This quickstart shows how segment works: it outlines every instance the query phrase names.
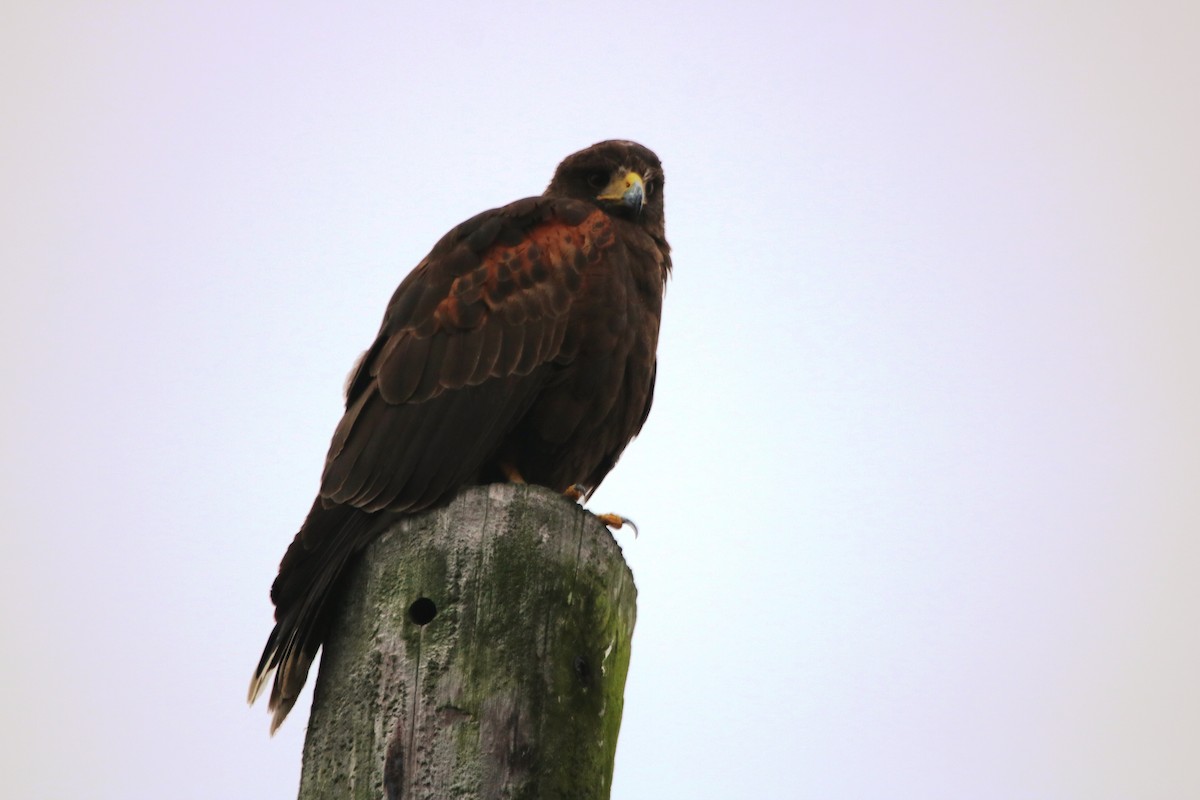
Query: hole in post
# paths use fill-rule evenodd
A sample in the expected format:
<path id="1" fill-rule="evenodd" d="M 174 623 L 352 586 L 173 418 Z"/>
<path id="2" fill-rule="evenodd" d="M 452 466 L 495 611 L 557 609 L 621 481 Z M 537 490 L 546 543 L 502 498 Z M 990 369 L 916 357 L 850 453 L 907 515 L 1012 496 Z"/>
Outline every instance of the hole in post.
<path id="1" fill-rule="evenodd" d="M 437 608 L 435 604 L 431 599 L 424 597 L 420 597 L 409 606 L 408 613 L 409 617 L 417 626 L 424 626 L 433 620 L 437 613 Z"/>
<path id="2" fill-rule="evenodd" d="M 586 684 L 591 675 L 591 669 L 586 659 L 582 656 L 576 656 L 573 661 L 573 668 L 579 680 Z"/>

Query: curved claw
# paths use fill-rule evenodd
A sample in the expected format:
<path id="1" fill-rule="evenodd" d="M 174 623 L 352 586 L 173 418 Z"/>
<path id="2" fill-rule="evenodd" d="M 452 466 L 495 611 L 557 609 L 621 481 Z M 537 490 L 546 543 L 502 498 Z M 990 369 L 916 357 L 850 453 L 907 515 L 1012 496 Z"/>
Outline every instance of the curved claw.
<path id="1" fill-rule="evenodd" d="M 574 502 L 578 502 L 581 498 L 585 496 L 586 492 L 585 488 L 579 484 L 572 484 L 562 493 L 565 497 Z"/>
<path id="2" fill-rule="evenodd" d="M 638 526 L 632 520 L 613 513 L 597 514 L 597 518 L 610 528 L 615 529 L 620 529 L 627 525 L 633 529 L 636 539 L 639 533 Z"/>

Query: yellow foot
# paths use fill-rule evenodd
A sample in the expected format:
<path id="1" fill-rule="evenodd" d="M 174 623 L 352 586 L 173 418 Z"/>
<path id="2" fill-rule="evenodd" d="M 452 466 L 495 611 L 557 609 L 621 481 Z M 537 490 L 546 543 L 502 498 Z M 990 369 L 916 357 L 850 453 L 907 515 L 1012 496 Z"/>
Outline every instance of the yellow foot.
<path id="1" fill-rule="evenodd" d="M 525 480 L 515 465 L 507 462 L 500 462 L 499 466 L 503 474 L 509 482 L 517 484 L 526 484 Z"/>
<path id="2" fill-rule="evenodd" d="M 563 492 L 563 495 L 571 501 L 576 502 L 586 494 L 585 488 L 579 484 L 573 484 Z"/>
<path id="3" fill-rule="evenodd" d="M 632 520 L 613 513 L 597 514 L 597 518 L 607 526 L 613 529 L 620 529 L 626 525 L 632 528 L 636 539 L 638 535 L 638 526 Z"/>

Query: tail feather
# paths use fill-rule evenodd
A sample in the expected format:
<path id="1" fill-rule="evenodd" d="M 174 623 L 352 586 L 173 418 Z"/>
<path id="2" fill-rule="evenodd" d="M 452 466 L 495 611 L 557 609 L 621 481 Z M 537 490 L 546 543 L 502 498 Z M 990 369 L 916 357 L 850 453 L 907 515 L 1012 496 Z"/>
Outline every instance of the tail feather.
<path id="1" fill-rule="evenodd" d="M 300 530 L 286 552 L 270 594 L 276 607 L 276 624 L 269 637 L 249 686 L 248 700 L 252 705 L 274 672 L 274 678 L 267 709 L 272 714 L 271 729 L 272 735 L 289 713 L 306 681 L 309 669 L 328 633 L 337 596 L 351 559 L 390 522 L 391 514 L 366 512 L 349 506 L 324 507 L 319 497 Z"/>

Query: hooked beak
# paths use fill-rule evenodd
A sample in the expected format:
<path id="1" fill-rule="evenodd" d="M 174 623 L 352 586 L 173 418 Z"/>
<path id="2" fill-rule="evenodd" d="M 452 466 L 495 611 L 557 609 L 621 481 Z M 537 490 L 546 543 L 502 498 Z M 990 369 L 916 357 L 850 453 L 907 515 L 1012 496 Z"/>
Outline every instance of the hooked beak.
<path id="1" fill-rule="evenodd" d="M 637 212 L 641 212 L 645 199 L 644 181 L 638 173 L 628 170 L 612 181 L 604 191 L 597 196 L 600 200 L 619 202 Z"/>

